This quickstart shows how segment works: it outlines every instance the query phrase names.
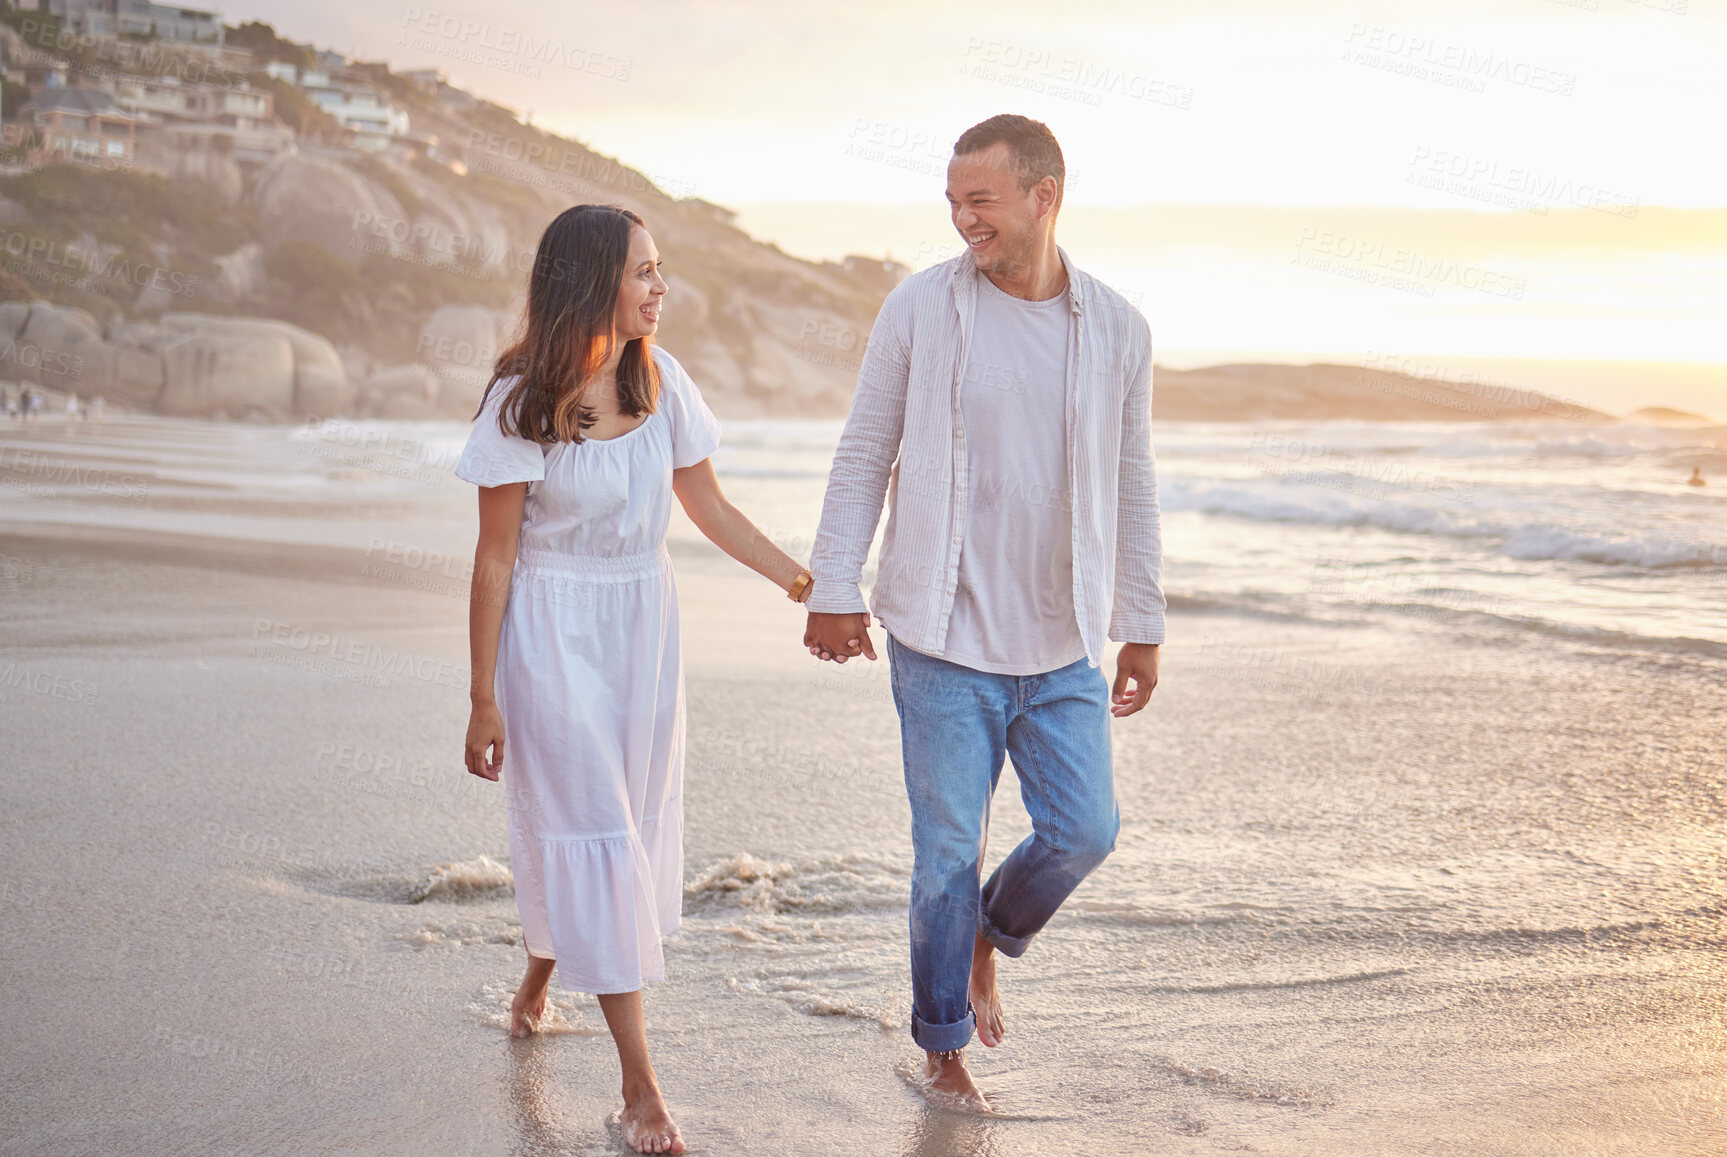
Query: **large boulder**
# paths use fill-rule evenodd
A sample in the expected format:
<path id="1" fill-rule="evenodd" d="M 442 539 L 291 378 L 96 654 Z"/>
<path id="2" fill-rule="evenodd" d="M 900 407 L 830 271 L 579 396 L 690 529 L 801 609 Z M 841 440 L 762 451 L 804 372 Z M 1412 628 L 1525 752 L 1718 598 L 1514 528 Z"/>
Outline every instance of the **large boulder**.
<path id="1" fill-rule="evenodd" d="M 265 319 L 168 312 L 155 321 L 120 322 L 105 337 L 92 316 L 85 311 L 43 303 L 0 302 L 0 376 L 82 394 L 111 396 L 172 415 L 204 417 L 326 417 L 353 411 L 356 393 L 336 349 L 322 337 L 287 323 Z M 426 409 L 431 407 L 436 390 L 422 389 Z"/>
<path id="2" fill-rule="evenodd" d="M 12 339 L 18 335 L 30 313 L 32 303 L 25 301 L 0 301 L 0 339 Z"/>
<path id="3" fill-rule="evenodd" d="M 158 401 L 166 380 L 165 364 L 162 357 L 119 346 L 114 346 L 114 374 L 109 388 L 114 394 L 135 404 L 153 405 Z"/>
<path id="4" fill-rule="evenodd" d="M 25 306 L 21 317 L 18 312 L 19 303 L 9 303 L 0 330 L 16 324 L 13 334 L 0 345 L 0 375 L 85 395 L 115 395 L 136 403 L 151 403 L 161 383 L 160 373 L 152 374 L 149 364 L 137 365 L 128 358 L 126 374 L 122 375 L 116 350 L 105 340 L 95 319 L 83 310 L 38 302 Z"/>
<path id="5" fill-rule="evenodd" d="M 189 331 L 163 351 L 164 386 L 156 405 L 159 412 L 179 416 L 214 417 L 263 417 L 282 421 L 292 414 L 294 391 L 294 351 L 291 343 L 280 334 L 243 332 L 232 329 Z"/>
<path id="6" fill-rule="evenodd" d="M 212 192 L 226 204 L 237 204 L 241 199 L 244 188 L 244 180 L 241 169 L 231 153 L 209 148 L 197 148 L 175 152 L 170 163 L 170 175 L 174 180 L 192 182 Z"/>
<path id="7" fill-rule="evenodd" d="M 348 377 L 342 360 L 331 343 L 319 336 L 294 327 L 287 327 L 294 331 L 288 336 L 295 354 L 294 413 L 302 417 L 329 417 L 350 412 L 355 402 L 356 389 Z"/>
<path id="8" fill-rule="evenodd" d="M 93 316 L 84 310 L 42 302 L 31 303 L 16 336 L 19 341 L 31 343 L 52 354 L 64 353 L 85 358 L 86 362 L 104 357 L 106 343 L 99 325 Z"/>
<path id="9" fill-rule="evenodd" d="M 174 335 L 223 334 L 233 338 L 259 341 L 261 350 L 274 350 L 273 342 L 285 341 L 291 350 L 291 379 L 289 398 L 283 409 L 298 417 L 329 417 L 352 410 L 355 392 L 335 347 L 322 337 L 288 323 L 269 319 L 232 317 L 187 313 L 166 313 L 156 323 L 163 336 L 156 340 L 171 343 Z M 275 416 L 279 403 L 272 383 L 259 398 L 251 400 L 265 412 Z"/>
<path id="10" fill-rule="evenodd" d="M 360 405 L 367 416 L 400 419 L 431 419 L 443 417 L 437 405 L 438 381 L 422 366 L 414 363 L 381 370 L 360 384 Z"/>
<path id="11" fill-rule="evenodd" d="M 156 357 L 162 366 L 163 386 L 155 401 L 158 412 L 179 416 L 202 417 L 260 416 L 285 420 L 293 413 L 294 357 L 292 344 L 267 321 L 257 328 L 247 324 L 251 319 L 206 318 L 201 315 L 169 314 L 154 322 L 137 322 L 114 326 L 110 335 L 115 347 L 142 357 Z"/>
<path id="12" fill-rule="evenodd" d="M 258 213 L 267 248 L 292 240 L 310 240 L 357 261 L 365 253 L 405 254 L 412 228 L 400 203 L 390 193 L 341 163 L 293 153 L 279 157 L 258 174 L 250 198 Z"/>
<path id="13" fill-rule="evenodd" d="M 432 180 L 427 174 L 406 165 L 382 158 L 419 202 L 412 224 L 406 231 L 406 244 L 416 259 L 431 265 L 479 276 L 508 276 L 524 274 L 532 249 L 516 242 L 498 205 L 465 195 L 457 188 Z"/>

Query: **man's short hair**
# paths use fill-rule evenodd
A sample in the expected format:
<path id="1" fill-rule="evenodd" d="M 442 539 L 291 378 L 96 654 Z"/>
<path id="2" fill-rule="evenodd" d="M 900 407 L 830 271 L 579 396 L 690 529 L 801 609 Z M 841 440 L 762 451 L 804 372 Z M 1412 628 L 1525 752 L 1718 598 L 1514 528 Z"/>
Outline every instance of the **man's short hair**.
<path id="1" fill-rule="evenodd" d="M 1065 180 L 1065 165 L 1061 149 L 1052 132 L 1044 123 L 1014 114 L 1000 114 L 985 120 L 966 130 L 954 144 L 955 156 L 979 152 L 999 143 L 1005 143 L 1022 193 L 1046 176 L 1055 178 L 1057 188 L 1057 206 L 1061 203 Z"/>

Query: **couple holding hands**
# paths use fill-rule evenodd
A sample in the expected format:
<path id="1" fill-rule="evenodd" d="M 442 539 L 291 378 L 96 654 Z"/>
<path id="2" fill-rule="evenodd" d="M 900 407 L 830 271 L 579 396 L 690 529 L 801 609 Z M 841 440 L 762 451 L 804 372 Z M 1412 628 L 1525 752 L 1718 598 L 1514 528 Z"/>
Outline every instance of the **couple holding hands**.
<path id="1" fill-rule="evenodd" d="M 1139 712 L 1155 687 L 1164 625 L 1157 495 L 1150 435 L 1151 342 L 1145 318 L 1120 295 L 1074 266 L 1053 239 L 1066 173 L 1059 145 L 1043 123 L 1003 114 L 961 135 L 947 172 L 947 200 L 966 251 L 903 282 L 887 297 L 872 330 L 830 476 L 809 570 L 776 548 L 722 495 L 711 460 L 721 428 L 680 363 L 652 343 L 666 289 L 651 234 L 637 215 L 611 206 L 578 205 L 553 220 L 538 245 L 521 339 L 503 353 L 455 472 L 479 487 L 480 526 L 470 609 L 473 707 L 465 744 L 468 770 L 507 787 L 510 850 L 529 968 L 512 1005 L 512 1033 L 527 1036 L 543 1012 L 554 965 L 565 990 L 596 993 L 622 1062 L 624 1139 L 638 1152 L 684 1152 L 648 1058 L 641 985 L 665 976 L 660 939 L 679 925 L 682 894 L 682 773 L 685 721 L 676 593 L 665 539 L 673 496 L 707 538 L 807 606 L 806 647 L 821 661 L 876 660 L 871 623 L 882 626 L 901 732 L 915 856 L 910 900 L 911 1026 L 932 1100 L 963 1111 L 990 1111 L 964 1064 L 972 1033 L 993 1048 L 1006 1033 L 995 955 L 1020 956 L 1070 893 L 1112 851 L 1119 825 L 1112 775 L 1109 720 Z M 1006 755 L 1012 757 L 1034 831 L 983 879 L 989 804 Z M 868 604 L 859 583 L 886 498 L 890 513 Z M 1101 671 L 1107 638 L 1121 644 L 1112 688 Z"/>

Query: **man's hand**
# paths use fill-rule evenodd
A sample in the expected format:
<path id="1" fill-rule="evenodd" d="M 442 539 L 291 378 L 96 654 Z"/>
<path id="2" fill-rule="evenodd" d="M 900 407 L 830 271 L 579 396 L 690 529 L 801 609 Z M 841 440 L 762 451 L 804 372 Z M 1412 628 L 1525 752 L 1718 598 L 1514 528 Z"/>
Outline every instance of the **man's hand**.
<path id="1" fill-rule="evenodd" d="M 836 614 L 809 612 L 804 642 L 811 654 L 821 659 L 843 663 L 850 657 L 861 655 L 871 660 L 877 659 L 868 631 L 870 616 L 866 613 Z"/>
<path id="2" fill-rule="evenodd" d="M 1126 643 L 1122 645 L 1118 657 L 1117 672 L 1112 691 L 1111 714 L 1119 719 L 1136 713 L 1145 707 L 1158 681 L 1159 657 L 1159 644 Z M 1130 679 L 1133 686 L 1129 691 Z"/>

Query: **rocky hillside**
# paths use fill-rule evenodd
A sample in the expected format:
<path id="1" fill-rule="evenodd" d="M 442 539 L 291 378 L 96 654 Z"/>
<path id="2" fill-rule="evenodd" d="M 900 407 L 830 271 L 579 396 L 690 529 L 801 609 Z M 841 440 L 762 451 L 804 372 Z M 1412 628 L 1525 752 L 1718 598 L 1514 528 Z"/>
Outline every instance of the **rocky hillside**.
<path id="1" fill-rule="evenodd" d="M 641 213 L 657 240 L 672 288 L 659 340 L 689 367 L 722 415 L 842 413 L 853 387 L 860 338 L 902 270 L 874 261 L 807 263 L 748 237 L 716 205 L 669 195 L 640 173 L 575 143 L 524 125 L 509 111 L 481 100 L 444 101 L 378 65 L 364 65 L 364 78 L 410 112 L 413 133 L 436 136 L 438 149 L 413 161 L 360 153 L 325 142 L 309 123 L 297 152 L 249 169 L 216 152 L 178 155 L 165 175 L 62 164 L 0 178 L 0 243 L 6 248 L 0 311 L 0 376 L 172 413 L 287 419 L 307 415 L 470 416 L 498 349 L 516 324 L 521 291 L 539 234 L 551 217 L 572 204 L 599 200 Z M 291 89 L 259 72 L 250 80 L 281 95 Z"/>
<path id="2" fill-rule="evenodd" d="M 905 270 L 874 260 L 808 263 L 748 237 L 720 207 L 661 188 L 643 174 L 571 141 L 522 124 L 511 111 L 444 86 L 424 88 L 378 64 L 351 65 L 348 78 L 374 86 L 410 115 L 412 134 L 437 144 L 410 160 L 357 151 L 302 92 L 263 71 L 267 61 L 306 64 L 315 54 L 254 22 L 232 32 L 255 56 L 247 84 L 274 93 L 276 115 L 297 134 L 298 151 L 244 167 L 225 149 L 140 149 L 140 168 L 116 170 L 64 163 L 31 170 L 20 149 L 0 149 L 0 380 L 21 380 L 169 414 L 286 420 L 305 416 L 469 417 L 517 318 L 521 290 L 543 225 L 570 204 L 597 201 L 625 206 L 644 216 L 664 257 L 671 289 L 659 340 L 688 366 L 722 416 L 844 414 L 875 310 Z M 1605 418 L 1595 411 L 1503 385 L 1413 378 L 1388 367 L 1231 365 L 1186 371 L 1158 370 L 1155 411 L 1163 420 Z"/>

